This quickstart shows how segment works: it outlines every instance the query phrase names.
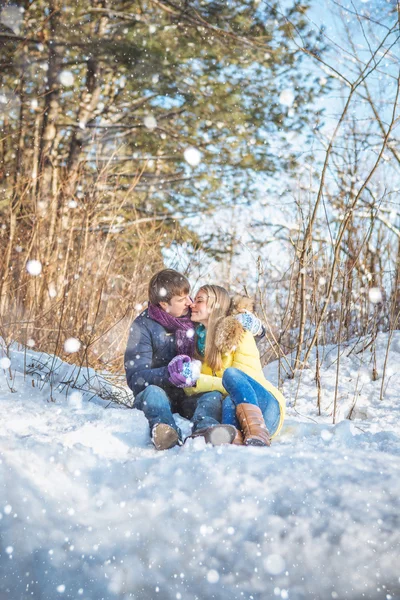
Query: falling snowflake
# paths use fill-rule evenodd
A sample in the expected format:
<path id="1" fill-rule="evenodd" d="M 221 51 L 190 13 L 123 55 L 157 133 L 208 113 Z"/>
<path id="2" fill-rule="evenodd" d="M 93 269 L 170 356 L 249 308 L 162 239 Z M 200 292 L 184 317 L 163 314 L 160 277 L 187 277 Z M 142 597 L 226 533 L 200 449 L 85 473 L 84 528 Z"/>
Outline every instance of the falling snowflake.
<path id="1" fill-rule="evenodd" d="M 195 148 L 192 147 L 188 148 L 184 151 L 184 157 L 188 164 L 194 167 L 198 165 L 201 161 L 201 155 L 199 151 Z"/>
<path id="2" fill-rule="evenodd" d="M 67 70 L 65 70 L 60 73 L 59 78 L 59 79 L 61 83 L 64 87 L 70 87 L 73 85 L 74 81 L 74 77 L 72 72 Z"/>
<path id="3" fill-rule="evenodd" d="M 146 115 L 144 119 L 144 124 L 146 128 L 150 130 L 154 130 L 157 126 L 157 122 L 154 116 L 152 115 Z"/>
<path id="4" fill-rule="evenodd" d="M 207 576 L 207 581 L 210 583 L 217 583 L 219 580 L 219 574 L 216 570 L 212 569 L 208 571 Z"/>
<path id="5" fill-rule="evenodd" d="M 369 289 L 369 299 L 371 303 L 376 304 L 382 302 L 382 293 L 380 289 L 376 287 L 374 287 Z"/>
<path id="6" fill-rule="evenodd" d="M 0 359 L 0 368 L 1 368 L 5 370 L 10 368 L 11 364 L 11 362 L 9 358 L 8 357 L 4 357 Z"/>
<path id="7" fill-rule="evenodd" d="M 293 91 L 289 89 L 284 89 L 281 93 L 279 97 L 279 101 L 281 105 L 289 107 L 293 104 L 294 100 L 294 96 Z"/>
<path id="8" fill-rule="evenodd" d="M 64 343 L 64 348 L 65 352 L 70 353 L 74 353 L 78 351 L 79 351 L 81 345 L 80 341 L 76 338 L 71 337 L 67 339 Z"/>
<path id="9" fill-rule="evenodd" d="M 265 569 L 272 575 L 277 575 L 284 571 L 285 567 L 285 562 L 281 555 L 276 554 L 272 554 L 267 556 L 264 562 Z"/>
<path id="10" fill-rule="evenodd" d="M 42 265 L 40 261 L 38 260 L 32 259 L 34 260 L 29 260 L 27 263 L 26 268 L 29 274 L 33 276 L 39 276 L 42 271 Z"/>

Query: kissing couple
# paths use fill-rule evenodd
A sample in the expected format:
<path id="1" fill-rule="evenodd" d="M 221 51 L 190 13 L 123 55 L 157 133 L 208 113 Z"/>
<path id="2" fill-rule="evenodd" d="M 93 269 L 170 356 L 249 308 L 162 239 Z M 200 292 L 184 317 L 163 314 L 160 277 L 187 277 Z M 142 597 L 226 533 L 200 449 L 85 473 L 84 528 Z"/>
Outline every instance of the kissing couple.
<path id="1" fill-rule="evenodd" d="M 148 290 L 148 307 L 132 322 L 124 359 L 127 382 L 135 397 L 133 407 L 143 412 L 149 423 L 151 440 L 157 450 L 165 450 L 183 443 L 182 434 L 172 414 L 177 413 L 193 422 L 192 437 L 203 436 L 206 442 L 215 445 L 227 444 L 261 446 L 269 446 L 273 437 L 277 435 L 282 426 L 285 414 L 285 398 L 264 376 L 255 339 L 265 336 L 265 330 L 260 320 L 252 313 L 252 300 L 243 296 L 230 297 L 226 289 L 217 285 L 204 285 L 199 288 L 193 300 L 190 295 L 190 285 L 186 277 L 173 269 L 163 269 L 151 278 Z"/>

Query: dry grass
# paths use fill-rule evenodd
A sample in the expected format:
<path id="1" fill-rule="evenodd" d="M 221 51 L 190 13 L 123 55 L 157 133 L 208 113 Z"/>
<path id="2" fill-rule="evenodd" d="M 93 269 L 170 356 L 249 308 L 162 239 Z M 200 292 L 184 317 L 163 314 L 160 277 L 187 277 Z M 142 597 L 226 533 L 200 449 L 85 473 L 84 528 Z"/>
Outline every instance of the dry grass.
<path id="1" fill-rule="evenodd" d="M 126 220 L 125 204 L 134 192 L 134 186 L 123 196 L 119 193 L 103 195 L 98 189 L 97 183 L 80 192 L 78 197 L 68 200 L 63 196 L 63 187 L 59 189 L 48 204 L 34 201 L 32 190 L 14 190 L 14 197 L 24 197 L 24 202 L 14 202 L 8 211 L 3 213 L 5 224 L 0 236 L 0 253 L 5 258 L 0 265 L 1 290 L 0 315 L 0 334 L 6 344 L 17 341 L 40 350 L 57 355 L 68 361 L 116 372 L 123 370 L 123 356 L 129 324 L 147 297 L 147 283 L 153 271 L 162 266 L 161 245 L 166 225 L 161 221 L 140 218 L 133 208 L 129 208 L 129 227 L 121 227 L 121 215 Z M 71 337 L 78 338 L 82 345 L 78 353 L 71 354 L 64 353 L 64 341 Z M 28 271 L 31 260 L 41 261 L 42 269 L 40 275 L 33 275 Z"/>

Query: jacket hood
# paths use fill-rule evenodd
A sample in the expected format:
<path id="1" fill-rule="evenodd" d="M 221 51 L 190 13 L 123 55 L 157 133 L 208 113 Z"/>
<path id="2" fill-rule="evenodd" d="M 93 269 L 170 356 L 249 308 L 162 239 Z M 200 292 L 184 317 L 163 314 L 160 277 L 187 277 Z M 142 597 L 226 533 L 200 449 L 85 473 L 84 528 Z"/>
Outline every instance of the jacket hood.
<path id="1" fill-rule="evenodd" d="M 216 328 L 215 341 L 216 346 L 221 353 L 225 354 L 233 351 L 240 342 L 245 332 L 245 330 L 239 321 L 233 316 L 229 316 L 221 319 Z"/>

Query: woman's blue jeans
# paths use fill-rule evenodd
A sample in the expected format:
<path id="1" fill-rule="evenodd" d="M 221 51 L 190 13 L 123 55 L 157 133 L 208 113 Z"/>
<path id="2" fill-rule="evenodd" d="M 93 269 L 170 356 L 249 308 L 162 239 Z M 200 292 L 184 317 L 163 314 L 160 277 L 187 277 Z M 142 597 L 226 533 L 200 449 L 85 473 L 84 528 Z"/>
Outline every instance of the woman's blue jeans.
<path id="1" fill-rule="evenodd" d="M 276 431 L 280 421 L 280 407 L 279 403 L 275 397 L 259 383 L 242 371 L 235 368 L 229 368 L 224 371 L 222 382 L 223 385 L 228 394 L 223 401 L 222 414 L 222 423 L 234 425 L 235 427 L 240 428 L 236 415 L 236 408 L 239 403 L 246 403 L 256 405 L 261 409 L 268 431 L 272 436 Z"/>

